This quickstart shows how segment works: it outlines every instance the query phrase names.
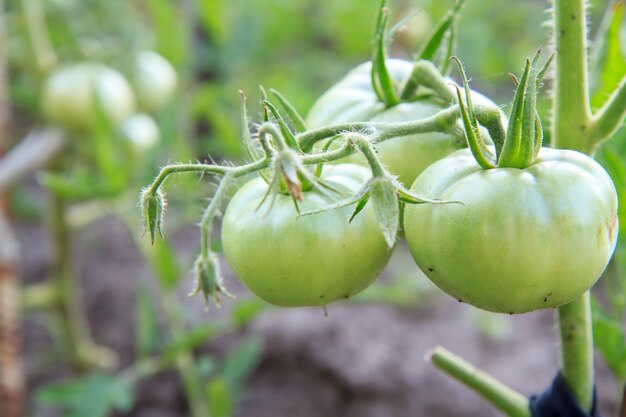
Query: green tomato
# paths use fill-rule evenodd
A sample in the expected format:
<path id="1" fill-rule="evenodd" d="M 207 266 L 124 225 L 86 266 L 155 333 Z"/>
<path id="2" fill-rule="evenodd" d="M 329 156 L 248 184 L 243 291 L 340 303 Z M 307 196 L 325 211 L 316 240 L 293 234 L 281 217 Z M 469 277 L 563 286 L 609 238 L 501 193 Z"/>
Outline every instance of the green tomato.
<path id="1" fill-rule="evenodd" d="M 134 83 L 140 105 L 143 108 L 153 112 L 160 110 L 170 102 L 176 90 L 177 84 L 177 75 L 175 70 L 169 62 L 162 56 L 152 51 L 143 51 L 137 55 L 136 65 L 136 69 L 134 77 Z"/>
<path id="2" fill-rule="evenodd" d="M 160 131 L 155 121 L 149 116 L 145 114 L 135 114 L 124 122 L 122 126 L 122 133 L 125 138 L 132 143 L 135 148 L 139 150 L 145 150 L 153 148 L 159 142 L 160 136 Z"/>
<path id="3" fill-rule="evenodd" d="M 543 308 L 557 307 L 574 300 L 594 284 L 606 267 L 615 247 L 618 230 L 617 197 L 613 182 L 601 166 L 590 157 L 576 151 L 542 148 L 535 163 L 524 169 L 510 168 L 481 169 L 469 150 L 461 150 L 433 164 L 417 178 L 411 189 L 417 194 L 458 203 L 440 204 L 407 205 L 404 214 L 405 236 L 414 260 L 427 276 L 440 288 L 460 301 L 494 312 L 521 313 Z"/>
<path id="4" fill-rule="evenodd" d="M 332 124 L 355 122 L 404 122 L 422 119 L 433 115 L 442 110 L 440 106 L 431 100 L 425 99 L 412 102 L 404 102 L 388 108 L 378 98 L 372 86 L 370 74 L 372 64 L 368 62 L 358 66 L 346 75 L 341 81 L 326 92 L 315 103 L 307 116 L 306 123 L 308 128 L 316 128 Z M 397 175 L 399 180 L 407 186 L 429 165 L 454 151 L 466 146 L 465 138 L 447 134 L 435 132 L 396 138 L 377 145 L 381 161 L 385 164 L 392 174 Z M 399 83 L 403 83 L 411 74 L 413 63 L 396 59 L 387 59 L 387 67 L 391 77 Z M 485 104 L 496 106 L 493 102 L 476 92 L 471 92 L 474 104 Z M 360 155 L 355 155 L 344 161 L 365 164 L 365 159 Z M 489 134 L 482 128 L 481 133 L 489 141 Z"/>
<path id="5" fill-rule="evenodd" d="M 81 62 L 64 67 L 52 73 L 45 83 L 43 91 L 42 104 L 43 113 L 51 122 L 56 123 L 71 131 L 82 131 L 87 130 L 97 122 L 98 111 L 100 110 L 112 125 L 117 126 L 131 115 L 135 108 L 135 100 L 131 87 L 124 77 L 117 71 L 100 63 L 88 62 Z"/>
<path id="6" fill-rule="evenodd" d="M 391 252 L 379 228 L 374 211 L 369 204 L 350 224 L 349 219 L 354 207 L 346 207 L 299 218 L 290 195 L 279 194 L 269 212 L 269 201 L 257 208 L 268 188 L 260 177 L 247 183 L 237 192 L 228 206 L 222 223 L 222 240 L 225 257 L 234 272 L 249 289 L 264 301 L 281 306 L 314 306 L 325 305 L 339 299 L 350 297 L 365 289 L 379 274 L 387 263 Z M 366 168 L 350 164 L 324 166 L 322 177 L 330 186 L 347 195 L 355 193 L 367 179 L 369 174 Z M 331 205 L 335 200 L 314 189 L 304 193 L 304 201 L 298 204 L 302 213 Z"/>

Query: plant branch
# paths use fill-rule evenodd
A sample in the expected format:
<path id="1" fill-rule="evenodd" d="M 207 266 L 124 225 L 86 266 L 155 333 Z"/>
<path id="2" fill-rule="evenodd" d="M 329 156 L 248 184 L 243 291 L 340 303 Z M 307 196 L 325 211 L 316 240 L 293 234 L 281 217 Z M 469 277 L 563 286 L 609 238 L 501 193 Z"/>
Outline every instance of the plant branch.
<path id="1" fill-rule="evenodd" d="M 528 401 L 523 395 L 505 385 L 491 376 L 485 373 L 454 354 L 441 347 L 437 347 L 427 355 L 427 359 L 431 362 L 438 368 L 460 382 L 464 384 L 481 396 L 509 417 L 531 417 Z"/>
<path id="2" fill-rule="evenodd" d="M 626 76 L 624 76 L 617 88 L 600 110 L 593 116 L 589 132 L 590 138 L 594 148 L 602 142 L 607 139 L 618 129 L 622 126 L 626 117 Z"/>

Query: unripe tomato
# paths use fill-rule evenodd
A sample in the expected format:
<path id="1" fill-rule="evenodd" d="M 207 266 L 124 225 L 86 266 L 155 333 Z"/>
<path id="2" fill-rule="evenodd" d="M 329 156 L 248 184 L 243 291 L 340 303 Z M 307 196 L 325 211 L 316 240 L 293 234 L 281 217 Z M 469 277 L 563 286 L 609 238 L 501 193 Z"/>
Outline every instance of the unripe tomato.
<path id="1" fill-rule="evenodd" d="M 42 108 L 45 116 L 52 122 L 57 123 L 69 130 L 78 131 L 89 129 L 97 120 L 98 106 L 110 123 L 117 126 L 134 112 L 135 100 L 131 87 L 124 77 L 117 71 L 103 64 L 91 62 L 83 62 L 70 65 L 53 72 L 46 81 L 43 91 Z"/>
<path id="2" fill-rule="evenodd" d="M 160 131 L 155 121 L 149 116 L 145 114 L 135 114 L 124 122 L 122 126 L 122 135 L 131 142 L 135 148 L 142 150 L 146 150 L 154 147 L 159 142 L 160 136 Z"/>
<path id="3" fill-rule="evenodd" d="M 590 157 L 576 151 L 542 148 L 536 161 L 525 169 L 511 168 L 481 169 L 469 150 L 461 150 L 433 164 L 417 178 L 411 189 L 417 194 L 461 203 L 407 205 L 404 214 L 405 236 L 413 258 L 426 275 L 440 288 L 459 300 L 489 311 L 511 313 L 521 313 L 543 308 L 557 307 L 574 300 L 593 285 L 607 266 L 615 247 L 618 230 L 617 197 L 613 182 L 601 166 Z"/>
<path id="4" fill-rule="evenodd" d="M 222 239 L 225 256 L 233 271 L 246 286 L 261 299 L 278 306 L 315 306 L 328 304 L 336 300 L 352 296 L 366 288 L 378 275 L 387 263 L 391 252 L 379 228 L 374 211 L 369 204 L 352 222 L 348 222 L 354 207 L 345 207 L 298 218 L 291 196 L 279 194 L 272 208 L 268 213 L 268 202 L 257 209 L 268 187 L 260 177 L 247 183 L 237 192 L 228 206 L 223 219 L 222 230 Z M 359 166 L 348 164 L 324 166 L 322 177 L 329 185 L 347 195 L 355 193 L 369 176 L 368 170 Z M 315 190 L 304 192 L 304 201 L 299 203 L 301 212 L 313 210 L 333 204 L 335 200 Z"/>
<path id="5" fill-rule="evenodd" d="M 143 51 L 137 55 L 136 66 L 136 71 L 134 77 L 134 83 L 140 105 L 143 108 L 150 111 L 157 111 L 162 109 L 172 98 L 175 92 L 177 85 L 177 75 L 175 70 L 169 62 L 162 56 L 152 51 Z"/>
<path id="6" fill-rule="evenodd" d="M 401 103 L 388 108 L 378 98 L 372 86 L 371 77 L 371 63 L 367 62 L 358 66 L 350 72 L 338 83 L 332 87 L 317 100 L 308 114 L 306 121 L 308 129 L 333 124 L 352 122 L 403 122 L 422 119 L 433 115 L 442 110 L 441 106 L 429 99 Z M 466 146 L 465 139 L 448 134 L 434 132 L 419 135 L 420 140 L 415 140 L 416 135 L 396 138 L 380 143 L 377 147 L 381 160 L 394 175 L 408 187 L 426 167 L 454 151 Z M 387 66 L 390 76 L 400 84 L 409 77 L 413 68 L 413 63 L 397 59 L 387 59 Z M 488 104 L 495 107 L 493 102 L 476 92 L 471 92 L 474 104 Z M 344 161 L 366 164 L 365 159 L 360 155 L 355 155 Z M 483 137 L 489 138 L 488 132 L 481 130 Z"/>

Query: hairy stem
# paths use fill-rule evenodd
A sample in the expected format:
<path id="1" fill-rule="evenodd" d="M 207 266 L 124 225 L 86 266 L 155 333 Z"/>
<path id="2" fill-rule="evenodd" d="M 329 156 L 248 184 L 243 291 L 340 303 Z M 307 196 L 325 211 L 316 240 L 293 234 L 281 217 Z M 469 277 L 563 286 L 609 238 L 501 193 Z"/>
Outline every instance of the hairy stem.
<path id="1" fill-rule="evenodd" d="M 531 417 L 528 401 L 523 395 L 506 386 L 502 383 L 464 360 L 441 347 L 437 347 L 429 354 L 428 359 L 438 368 L 467 386 L 508 416 L 513 417 Z"/>
<path id="2" fill-rule="evenodd" d="M 42 3 L 38 0 L 21 0 L 22 10 L 27 31 L 28 39 L 38 76 L 43 79 L 47 74 L 57 63 L 58 59 L 52 47 L 48 34 L 44 11 L 42 8 Z"/>
<path id="3" fill-rule="evenodd" d="M 592 404 L 593 384 L 593 346 L 590 299 L 589 291 L 572 303 L 560 307 L 558 315 L 560 324 L 560 328 L 562 363 L 562 373 L 579 402 L 585 410 L 590 410 Z"/>
<path id="4" fill-rule="evenodd" d="M 593 153 L 593 144 L 589 138 L 590 112 L 587 72 L 587 42 L 585 4 L 584 0 L 554 0 L 555 27 L 554 32 L 557 50 L 556 59 L 556 68 L 557 74 L 554 106 L 553 147 L 572 149 L 589 154 Z M 583 408 L 589 410 L 591 406 L 593 383 L 593 349 L 590 301 L 588 291 L 577 300 L 559 308 L 559 320 L 561 332 L 562 370 L 565 379 Z"/>
<path id="5" fill-rule="evenodd" d="M 588 85 L 586 18 L 584 0 L 554 0 L 554 19 L 555 23 L 554 34 L 557 52 L 556 57 L 556 80 L 555 89 L 553 147 L 573 149 L 589 154 L 593 151 L 588 135 L 591 119 Z"/>

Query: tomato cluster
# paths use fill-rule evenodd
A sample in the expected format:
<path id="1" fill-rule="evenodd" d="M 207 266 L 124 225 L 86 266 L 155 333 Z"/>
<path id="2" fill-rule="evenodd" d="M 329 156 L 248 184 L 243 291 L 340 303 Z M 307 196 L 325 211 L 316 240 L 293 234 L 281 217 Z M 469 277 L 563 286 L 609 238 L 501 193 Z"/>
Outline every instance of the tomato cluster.
<path id="1" fill-rule="evenodd" d="M 155 145 L 159 139 L 159 132 L 156 124 L 150 116 L 144 113 L 136 113 L 137 107 L 147 112 L 158 112 L 172 99 L 177 83 L 176 72 L 167 60 L 154 52 L 144 51 L 138 54 L 131 77 L 132 84 L 118 71 L 102 63 L 86 61 L 63 66 L 50 74 L 45 83 L 42 95 L 42 110 L 48 121 L 61 126 L 71 133 L 82 133 L 94 128 L 102 120 L 121 131 L 122 135 L 140 150 Z"/>

